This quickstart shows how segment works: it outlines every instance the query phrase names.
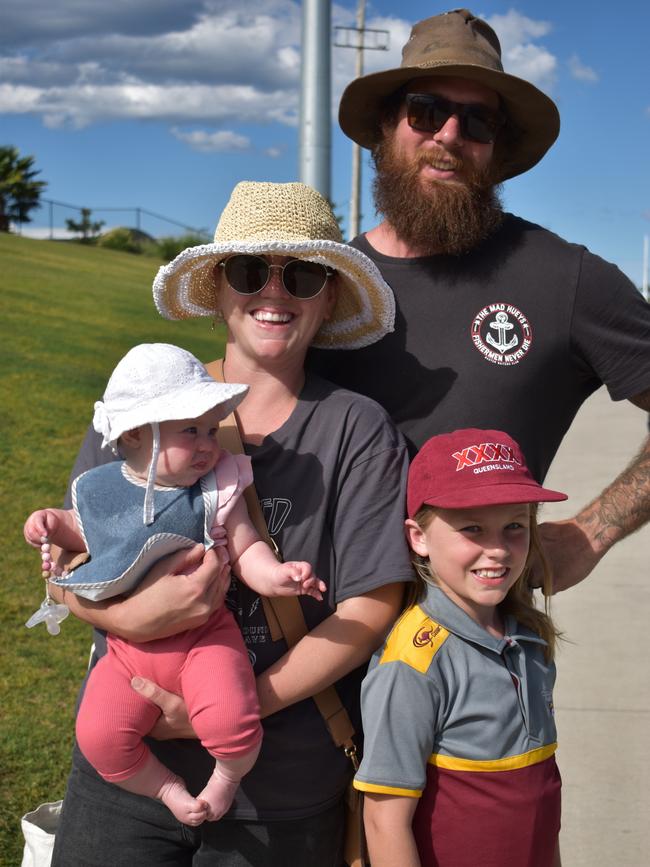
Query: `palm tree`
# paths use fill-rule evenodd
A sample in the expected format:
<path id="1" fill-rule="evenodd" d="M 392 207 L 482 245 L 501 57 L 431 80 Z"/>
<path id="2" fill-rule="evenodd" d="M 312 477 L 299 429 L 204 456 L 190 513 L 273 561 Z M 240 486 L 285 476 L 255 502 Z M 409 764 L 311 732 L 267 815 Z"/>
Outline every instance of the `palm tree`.
<path id="1" fill-rule="evenodd" d="M 70 232 L 81 234 L 81 241 L 85 243 L 91 243 L 96 239 L 104 224 L 104 221 L 91 221 L 92 210 L 88 208 L 80 208 L 81 220 L 77 222 L 71 219 L 66 219 L 66 226 Z"/>
<path id="2" fill-rule="evenodd" d="M 34 157 L 30 156 L 21 157 L 17 148 L 10 146 L 0 146 L 0 232 L 10 232 L 10 222 L 15 221 L 21 223 L 30 221 L 29 212 L 39 205 L 40 195 L 48 183 L 34 179 L 39 172 L 33 169 Z"/>

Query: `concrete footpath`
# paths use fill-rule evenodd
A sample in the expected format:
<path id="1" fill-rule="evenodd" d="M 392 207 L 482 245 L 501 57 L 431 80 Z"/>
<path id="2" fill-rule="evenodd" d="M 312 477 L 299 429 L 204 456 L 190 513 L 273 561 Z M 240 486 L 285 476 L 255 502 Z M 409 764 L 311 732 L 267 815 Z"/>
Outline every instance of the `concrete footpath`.
<path id="1" fill-rule="evenodd" d="M 552 614 L 568 641 L 562 642 L 557 660 L 558 680 L 555 695 L 559 747 L 558 761 L 563 779 L 563 809 L 561 842 L 563 867 L 648 867 L 650 863 L 650 663 L 648 659 L 648 639 L 650 635 L 650 526 L 615 546 L 584 583 L 553 598 Z M 646 415 L 627 402 L 612 403 L 603 388 L 585 404 L 560 449 L 545 483 L 569 493 L 569 502 L 544 506 L 545 519 L 569 517 L 598 493 L 624 467 L 639 448 L 646 431 Z"/>

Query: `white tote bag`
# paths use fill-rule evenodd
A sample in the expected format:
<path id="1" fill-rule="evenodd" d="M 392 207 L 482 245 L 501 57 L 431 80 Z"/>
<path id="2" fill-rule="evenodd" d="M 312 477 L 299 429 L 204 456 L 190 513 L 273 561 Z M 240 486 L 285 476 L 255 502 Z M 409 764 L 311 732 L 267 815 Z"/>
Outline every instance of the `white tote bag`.
<path id="1" fill-rule="evenodd" d="M 58 827 L 62 805 L 62 800 L 41 804 L 36 809 L 25 814 L 21 819 L 21 827 L 25 842 L 21 867 L 50 867 L 56 832 Z M 88 671 L 90 669 L 96 644 L 92 643 L 90 650 L 88 664 Z"/>
<path id="2" fill-rule="evenodd" d="M 21 818 L 21 828 L 25 839 L 25 843 L 21 867 L 50 867 L 56 832 L 61 810 L 62 800 L 42 804 L 34 810 L 27 813 Z"/>

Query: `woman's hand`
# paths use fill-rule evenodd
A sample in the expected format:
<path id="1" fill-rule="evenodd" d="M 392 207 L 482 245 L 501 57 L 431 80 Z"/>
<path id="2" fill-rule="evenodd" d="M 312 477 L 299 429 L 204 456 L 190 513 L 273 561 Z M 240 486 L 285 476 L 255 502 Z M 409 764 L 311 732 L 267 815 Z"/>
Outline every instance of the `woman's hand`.
<path id="1" fill-rule="evenodd" d="M 98 628 L 103 629 L 127 640 L 142 642 L 166 637 L 204 624 L 212 613 L 223 604 L 230 580 L 230 569 L 224 549 L 206 551 L 201 544 L 179 552 L 162 559 L 153 567 L 139 587 L 129 596 L 96 602 L 92 602 L 69 591 L 53 585 L 51 591 L 54 598 L 67 604 L 74 615 Z"/>
<path id="2" fill-rule="evenodd" d="M 161 715 L 149 734 L 156 739 L 165 740 L 181 738 L 186 739 L 193 739 L 197 737 L 191 726 L 184 701 L 181 697 L 173 693 L 166 691 L 150 680 L 140 677 L 134 677 L 131 681 L 132 688 L 140 695 L 157 705 L 161 710 Z"/>
<path id="3" fill-rule="evenodd" d="M 182 551 L 163 559 L 153 567 L 138 588 L 121 604 L 125 607 L 130 605 L 129 618 L 133 628 L 139 631 L 135 640 L 143 641 L 166 637 L 204 624 L 212 613 L 223 604 L 230 581 L 230 569 L 227 552 L 222 548 L 213 548 L 206 552 L 201 544 L 190 549 Z M 118 623 L 118 628 L 113 631 L 125 638 Z"/>

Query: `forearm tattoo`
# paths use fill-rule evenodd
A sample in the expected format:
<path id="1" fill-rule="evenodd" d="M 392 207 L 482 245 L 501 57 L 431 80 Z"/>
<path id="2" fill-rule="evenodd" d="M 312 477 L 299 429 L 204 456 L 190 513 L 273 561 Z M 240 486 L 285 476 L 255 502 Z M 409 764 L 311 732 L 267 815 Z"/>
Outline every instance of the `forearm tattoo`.
<path id="1" fill-rule="evenodd" d="M 639 454 L 602 494 L 576 516 L 576 521 L 599 547 L 606 549 L 643 526 L 650 518 L 650 436 Z"/>

